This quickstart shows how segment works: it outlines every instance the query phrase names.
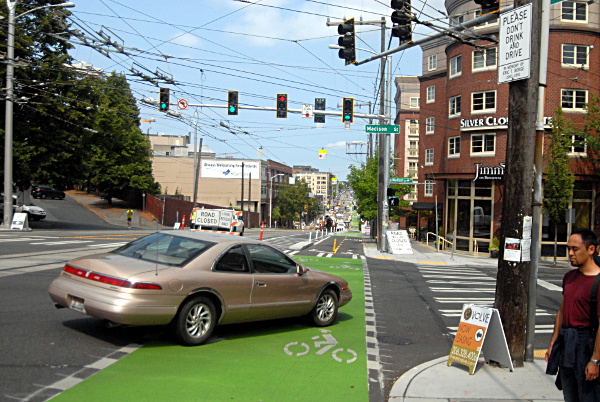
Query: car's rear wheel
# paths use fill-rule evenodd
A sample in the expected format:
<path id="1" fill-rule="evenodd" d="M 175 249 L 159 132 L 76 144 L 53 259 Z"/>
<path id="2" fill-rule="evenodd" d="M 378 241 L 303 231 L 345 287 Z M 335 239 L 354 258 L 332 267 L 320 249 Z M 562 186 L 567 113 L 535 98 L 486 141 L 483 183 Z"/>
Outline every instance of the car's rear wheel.
<path id="1" fill-rule="evenodd" d="M 322 327 L 331 325 L 334 321 L 337 315 L 338 309 L 338 298 L 335 292 L 331 289 L 327 289 L 322 292 L 317 301 L 316 305 L 310 314 L 312 321 L 316 326 L 320 326 Z"/>
<path id="2" fill-rule="evenodd" d="M 187 346 L 193 346 L 202 344 L 210 337 L 217 323 L 216 310 L 212 301 L 205 297 L 200 296 L 189 300 L 182 306 L 175 320 L 175 336 L 178 342 Z"/>

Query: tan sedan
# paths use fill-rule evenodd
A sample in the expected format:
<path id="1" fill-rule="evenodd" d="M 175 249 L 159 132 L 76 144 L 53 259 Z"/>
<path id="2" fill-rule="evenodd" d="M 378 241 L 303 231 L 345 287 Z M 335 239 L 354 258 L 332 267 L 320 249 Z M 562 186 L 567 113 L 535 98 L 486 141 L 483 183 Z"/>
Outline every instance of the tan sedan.
<path id="1" fill-rule="evenodd" d="M 210 337 L 216 325 L 301 316 L 307 316 L 316 326 L 328 326 L 336 319 L 338 308 L 348 303 L 353 298 L 347 281 L 337 276 L 304 267 L 278 250 L 259 241 L 235 236 L 186 231 L 162 231 L 138 239 L 111 252 L 74 259 L 68 262 L 58 278 L 51 283 L 48 292 L 58 308 L 66 307 L 107 321 L 110 325 L 172 325 L 176 339 L 183 345 L 200 345 Z"/>

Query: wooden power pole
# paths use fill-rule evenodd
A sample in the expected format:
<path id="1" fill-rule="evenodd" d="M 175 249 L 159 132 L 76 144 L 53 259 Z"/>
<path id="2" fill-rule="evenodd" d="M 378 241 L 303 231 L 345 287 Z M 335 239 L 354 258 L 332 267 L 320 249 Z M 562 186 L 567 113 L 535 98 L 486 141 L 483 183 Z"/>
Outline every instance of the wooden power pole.
<path id="1" fill-rule="evenodd" d="M 532 3 L 530 77 L 509 83 L 509 119 L 507 137 L 505 180 L 502 214 L 501 245 L 505 244 L 505 238 L 523 239 L 523 226 L 525 218 L 532 216 L 532 192 L 534 181 L 534 156 L 536 129 L 536 115 L 538 96 L 539 62 L 539 49 L 541 26 L 541 0 L 515 0 L 515 8 Z M 530 261 L 521 261 L 517 262 L 504 260 L 505 248 L 501 247 L 499 255 L 497 281 L 495 297 L 495 307 L 499 310 L 514 367 L 523 367 L 525 352 L 530 269 Z M 538 255 L 531 255 L 532 259 L 538 259 Z"/>

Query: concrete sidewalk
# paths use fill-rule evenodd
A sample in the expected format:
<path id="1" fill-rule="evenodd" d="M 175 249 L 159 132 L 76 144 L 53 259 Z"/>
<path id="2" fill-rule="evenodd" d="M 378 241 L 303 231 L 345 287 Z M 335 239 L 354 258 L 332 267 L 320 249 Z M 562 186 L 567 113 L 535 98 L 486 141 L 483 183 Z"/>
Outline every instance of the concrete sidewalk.
<path id="1" fill-rule="evenodd" d="M 541 358 L 535 358 L 533 362 L 525 362 L 524 367 L 516 368 L 511 373 L 508 368 L 486 364 L 481 358 L 474 375 L 470 375 L 466 366 L 454 363 L 447 367 L 447 355 L 411 368 L 395 382 L 389 394 L 389 401 L 418 401 L 422 402 L 463 401 L 563 401 L 562 392 L 557 389 L 554 383 L 556 377 L 545 374 L 546 362 Z M 497 267 L 498 261 L 487 256 L 476 257 L 464 254 L 437 252 L 432 248 L 412 240 L 413 254 L 394 255 L 377 251 L 376 243 L 365 238 L 364 249 L 366 257 L 402 261 L 417 264 L 425 264 L 468 267 L 472 266 Z M 541 265 L 551 265 L 546 262 L 540 262 Z"/>
<path id="2" fill-rule="evenodd" d="M 127 216 L 126 212 L 129 206 L 125 201 L 113 198 L 112 204 L 108 204 L 107 201 L 99 197 L 95 194 L 82 191 L 71 190 L 66 192 L 67 196 L 73 199 L 83 206 L 85 206 L 100 217 L 107 223 L 116 226 L 123 227 L 127 227 Z M 153 215 L 148 212 L 134 209 L 131 228 L 156 229 L 161 230 L 167 228 L 154 219 Z"/>

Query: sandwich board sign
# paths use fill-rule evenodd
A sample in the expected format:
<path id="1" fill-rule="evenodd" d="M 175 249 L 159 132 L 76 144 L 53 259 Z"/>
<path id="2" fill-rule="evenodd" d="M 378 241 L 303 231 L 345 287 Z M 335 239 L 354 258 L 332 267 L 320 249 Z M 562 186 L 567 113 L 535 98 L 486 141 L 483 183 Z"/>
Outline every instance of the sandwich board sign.
<path id="1" fill-rule="evenodd" d="M 494 361 L 508 367 L 512 373 L 513 369 L 514 371 L 511 359 L 499 314 L 497 309 L 469 304 L 464 304 L 460 322 L 448 359 L 447 364 L 449 366 L 454 362 L 465 365 L 469 368 L 469 374 L 474 374 L 480 354 L 483 352 L 486 362 Z"/>
<path id="2" fill-rule="evenodd" d="M 11 224 L 11 230 L 29 230 L 28 221 L 28 217 L 27 213 L 14 213 L 13 216 Z"/>
<path id="3" fill-rule="evenodd" d="M 389 249 L 392 254 L 413 254 L 412 248 L 408 234 L 406 230 L 388 230 L 386 233 L 386 237 L 388 241 Z"/>

